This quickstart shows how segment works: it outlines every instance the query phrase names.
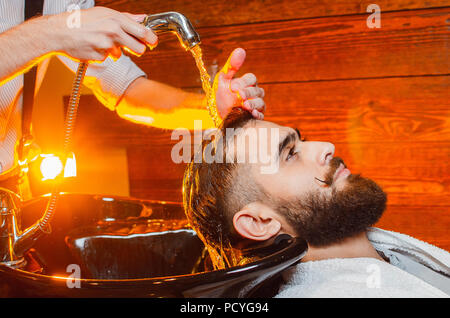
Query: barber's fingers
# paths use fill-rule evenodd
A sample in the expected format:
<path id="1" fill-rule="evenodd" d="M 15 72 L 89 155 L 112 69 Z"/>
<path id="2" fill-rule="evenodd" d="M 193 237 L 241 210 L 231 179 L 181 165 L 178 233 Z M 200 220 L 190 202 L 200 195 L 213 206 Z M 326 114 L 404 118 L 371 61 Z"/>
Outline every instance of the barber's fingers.
<path id="1" fill-rule="evenodd" d="M 260 120 L 264 120 L 264 114 L 260 112 L 256 111 L 258 110 L 253 110 L 252 113 L 253 117 L 254 117 Z"/>
<path id="2" fill-rule="evenodd" d="M 253 112 L 253 110 L 255 110 L 259 112 L 264 113 L 266 109 L 266 105 L 264 100 L 261 98 L 254 98 L 252 99 L 251 99 L 244 101 L 242 107 L 247 110 L 251 112 Z"/>
<path id="3" fill-rule="evenodd" d="M 127 51 L 133 54 L 138 56 L 142 55 L 145 51 L 146 49 L 146 45 L 139 41 L 135 38 L 130 35 L 129 34 L 122 31 L 122 32 L 119 33 L 119 37 L 118 44 L 122 47 Z"/>
<path id="4" fill-rule="evenodd" d="M 251 87 L 246 87 L 238 90 L 240 97 L 245 100 L 247 99 L 259 97 L 263 98 L 265 95 L 265 93 L 263 89 L 257 86 L 249 86 Z"/>
<path id="5" fill-rule="evenodd" d="M 252 116 L 256 119 L 263 120 L 264 118 L 264 114 L 255 109 L 254 108 L 251 112 Z"/>
<path id="6" fill-rule="evenodd" d="M 252 73 L 247 73 L 242 76 L 238 78 L 232 80 L 231 83 L 230 87 L 232 91 L 236 91 L 240 89 L 244 88 L 248 86 L 253 86 L 257 84 L 257 80 L 256 76 Z"/>
<path id="7" fill-rule="evenodd" d="M 120 14 L 120 23 L 122 28 L 125 32 L 146 44 L 148 44 L 152 46 L 156 46 L 158 39 L 155 33 L 141 24 L 137 22 L 143 16 L 141 15 Z"/>
<path id="8" fill-rule="evenodd" d="M 126 16 L 135 21 L 139 23 L 142 23 L 147 15 L 145 14 L 133 14 L 126 12 L 122 12 L 122 14 L 126 15 Z"/>

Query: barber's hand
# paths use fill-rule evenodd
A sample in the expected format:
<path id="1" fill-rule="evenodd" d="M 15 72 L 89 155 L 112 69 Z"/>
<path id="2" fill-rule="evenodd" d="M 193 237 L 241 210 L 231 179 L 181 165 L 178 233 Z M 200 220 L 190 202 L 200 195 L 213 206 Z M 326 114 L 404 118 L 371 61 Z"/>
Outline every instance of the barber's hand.
<path id="1" fill-rule="evenodd" d="M 60 51 L 78 60 L 91 61 L 103 61 L 109 56 L 115 59 L 119 58 L 122 53 L 121 48 L 136 55 L 142 55 L 146 49 L 146 45 L 153 47 L 157 45 L 157 36 L 150 30 L 146 28 L 138 22 L 142 22 L 145 16 L 144 14 L 136 15 L 127 13 L 123 13 L 104 7 L 95 7 L 85 10 L 80 10 L 79 26 L 69 27 L 67 22 L 75 12 L 68 12 L 49 17 L 48 22 L 50 27 L 55 27 L 55 34 L 54 41 L 58 41 L 57 46 Z"/>
<path id="2" fill-rule="evenodd" d="M 254 117 L 258 119 L 263 119 L 266 106 L 263 99 L 265 91 L 257 86 L 257 79 L 255 75 L 251 73 L 248 73 L 238 78 L 233 78 L 244 62 L 246 55 L 245 49 L 237 48 L 231 54 L 227 62 L 220 72 L 215 76 L 215 84 L 217 85 L 216 100 L 218 112 L 221 118 L 225 118 L 232 108 L 236 106 L 240 106 L 245 109 L 251 112 Z"/>

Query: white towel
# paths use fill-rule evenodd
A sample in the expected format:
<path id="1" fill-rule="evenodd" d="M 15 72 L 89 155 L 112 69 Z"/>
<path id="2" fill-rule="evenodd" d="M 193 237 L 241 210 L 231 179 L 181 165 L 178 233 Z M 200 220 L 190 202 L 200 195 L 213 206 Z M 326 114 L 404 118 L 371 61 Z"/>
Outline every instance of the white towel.
<path id="1" fill-rule="evenodd" d="M 301 263 L 286 271 L 283 275 L 286 282 L 280 289 L 279 294 L 275 296 L 280 298 L 289 297 L 315 297 L 319 298 L 338 297 L 402 298 L 417 297 L 425 298 L 436 297 L 450 297 L 446 293 L 415 276 L 393 265 L 374 258 L 337 258 L 331 259 Z M 367 233 L 369 239 L 375 248 L 381 250 L 388 250 L 400 253 L 407 256 L 412 260 L 449 276 L 450 272 L 450 254 L 444 250 L 406 235 L 376 228 L 370 228 Z"/>

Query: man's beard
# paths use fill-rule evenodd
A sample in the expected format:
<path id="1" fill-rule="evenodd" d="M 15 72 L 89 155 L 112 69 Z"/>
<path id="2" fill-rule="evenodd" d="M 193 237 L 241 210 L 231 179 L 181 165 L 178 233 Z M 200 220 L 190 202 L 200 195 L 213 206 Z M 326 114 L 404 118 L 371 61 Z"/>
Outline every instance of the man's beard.
<path id="1" fill-rule="evenodd" d="M 316 192 L 290 200 L 276 200 L 274 208 L 285 217 L 287 221 L 300 237 L 306 240 L 309 245 L 319 247 L 333 244 L 366 231 L 371 226 L 377 222 L 385 210 L 387 198 L 383 190 L 373 180 L 356 175 L 348 175 L 345 187 L 338 191 L 332 184 L 333 176 L 342 161 L 339 157 L 334 157 L 330 165 L 331 168 L 325 179 L 332 188 L 331 198 L 322 193 Z"/>

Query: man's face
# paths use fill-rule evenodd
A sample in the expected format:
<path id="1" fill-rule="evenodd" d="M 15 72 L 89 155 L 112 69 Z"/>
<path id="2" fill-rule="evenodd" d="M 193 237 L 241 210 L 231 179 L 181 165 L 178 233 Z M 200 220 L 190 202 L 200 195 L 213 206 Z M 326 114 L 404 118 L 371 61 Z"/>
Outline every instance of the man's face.
<path id="1" fill-rule="evenodd" d="M 269 173 L 263 173 L 260 167 L 267 166 L 267 163 L 258 162 L 250 164 L 249 177 L 260 186 L 270 199 L 270 205 L 285 217 L 289 226 L 302 236 L 312 245 L 326 245 L 353 235 L 358 234 L 376 222 L 385 209 L 386 195 L 376 183 L 369 179 L 350 173 L 341 158 L 333 157 L 335 148 L 333 144 L 326 142 L 302 141 L 298 130 L 288 127 L 283 127 L 271 122 L 257 120 L 246 126 L 245 129 L 254 129 L 258 137 L 258 146 L 245 143 L 246 147 L 235 147 L 237 153 L 244 152 L 248 155 L 254 151 L 270 153 L 272 165 L 278 167 Z M 278 134 L 263 133 L 264 129 L 271 130 L 276 129 Z M 267 143 L 259 142 L 263 138 L 267 138 Z M 241 134 L 237 138 L 244 138 L 245 134 Z M 261 151 L 261 145 L 268 148 Z"/>
<path id="2" fill-rule="evenodd" d="M 257 151 L 259 159 L 262 154 L 269 155 L 271 164 L 275 169 L 263 171 L 264 167 L 268 168 L 269 164 L 260 160 L 250 164 L 252 178 L 265 189 L 267 193 L 274 197 L 288 200 L 308 192 L 320 192 L 330 196 L 332 188 L 342 189 L 345 185 L 350 172 L 345 166 L 343 162 L 337 166 L 330 167 L 334 154 L 335 148 L 333 144 L 326 142 L 304 141 L 300 140 L 300 134 L 298 130 L 288 127 L 278 125 L 272 122 L 258 120 L 245 127 L 247 135 L 242 133 L 238 135 L 235 143 L 236 155 L 245 153 L 248 162 L 251 155 Z M 238 147 L 240 141 L 248 136 L 248 130 L 253 130 L 257 136 L 257 142 L 250 143 L 248 139 L 240 144 L 246 147 Z M 330 173 L 333 168 L 333 180 L 326 180 Z M 332 181 L 331 187 L 325 183 Z M 268 142 L 260 142 L 266 140 Z"/>

